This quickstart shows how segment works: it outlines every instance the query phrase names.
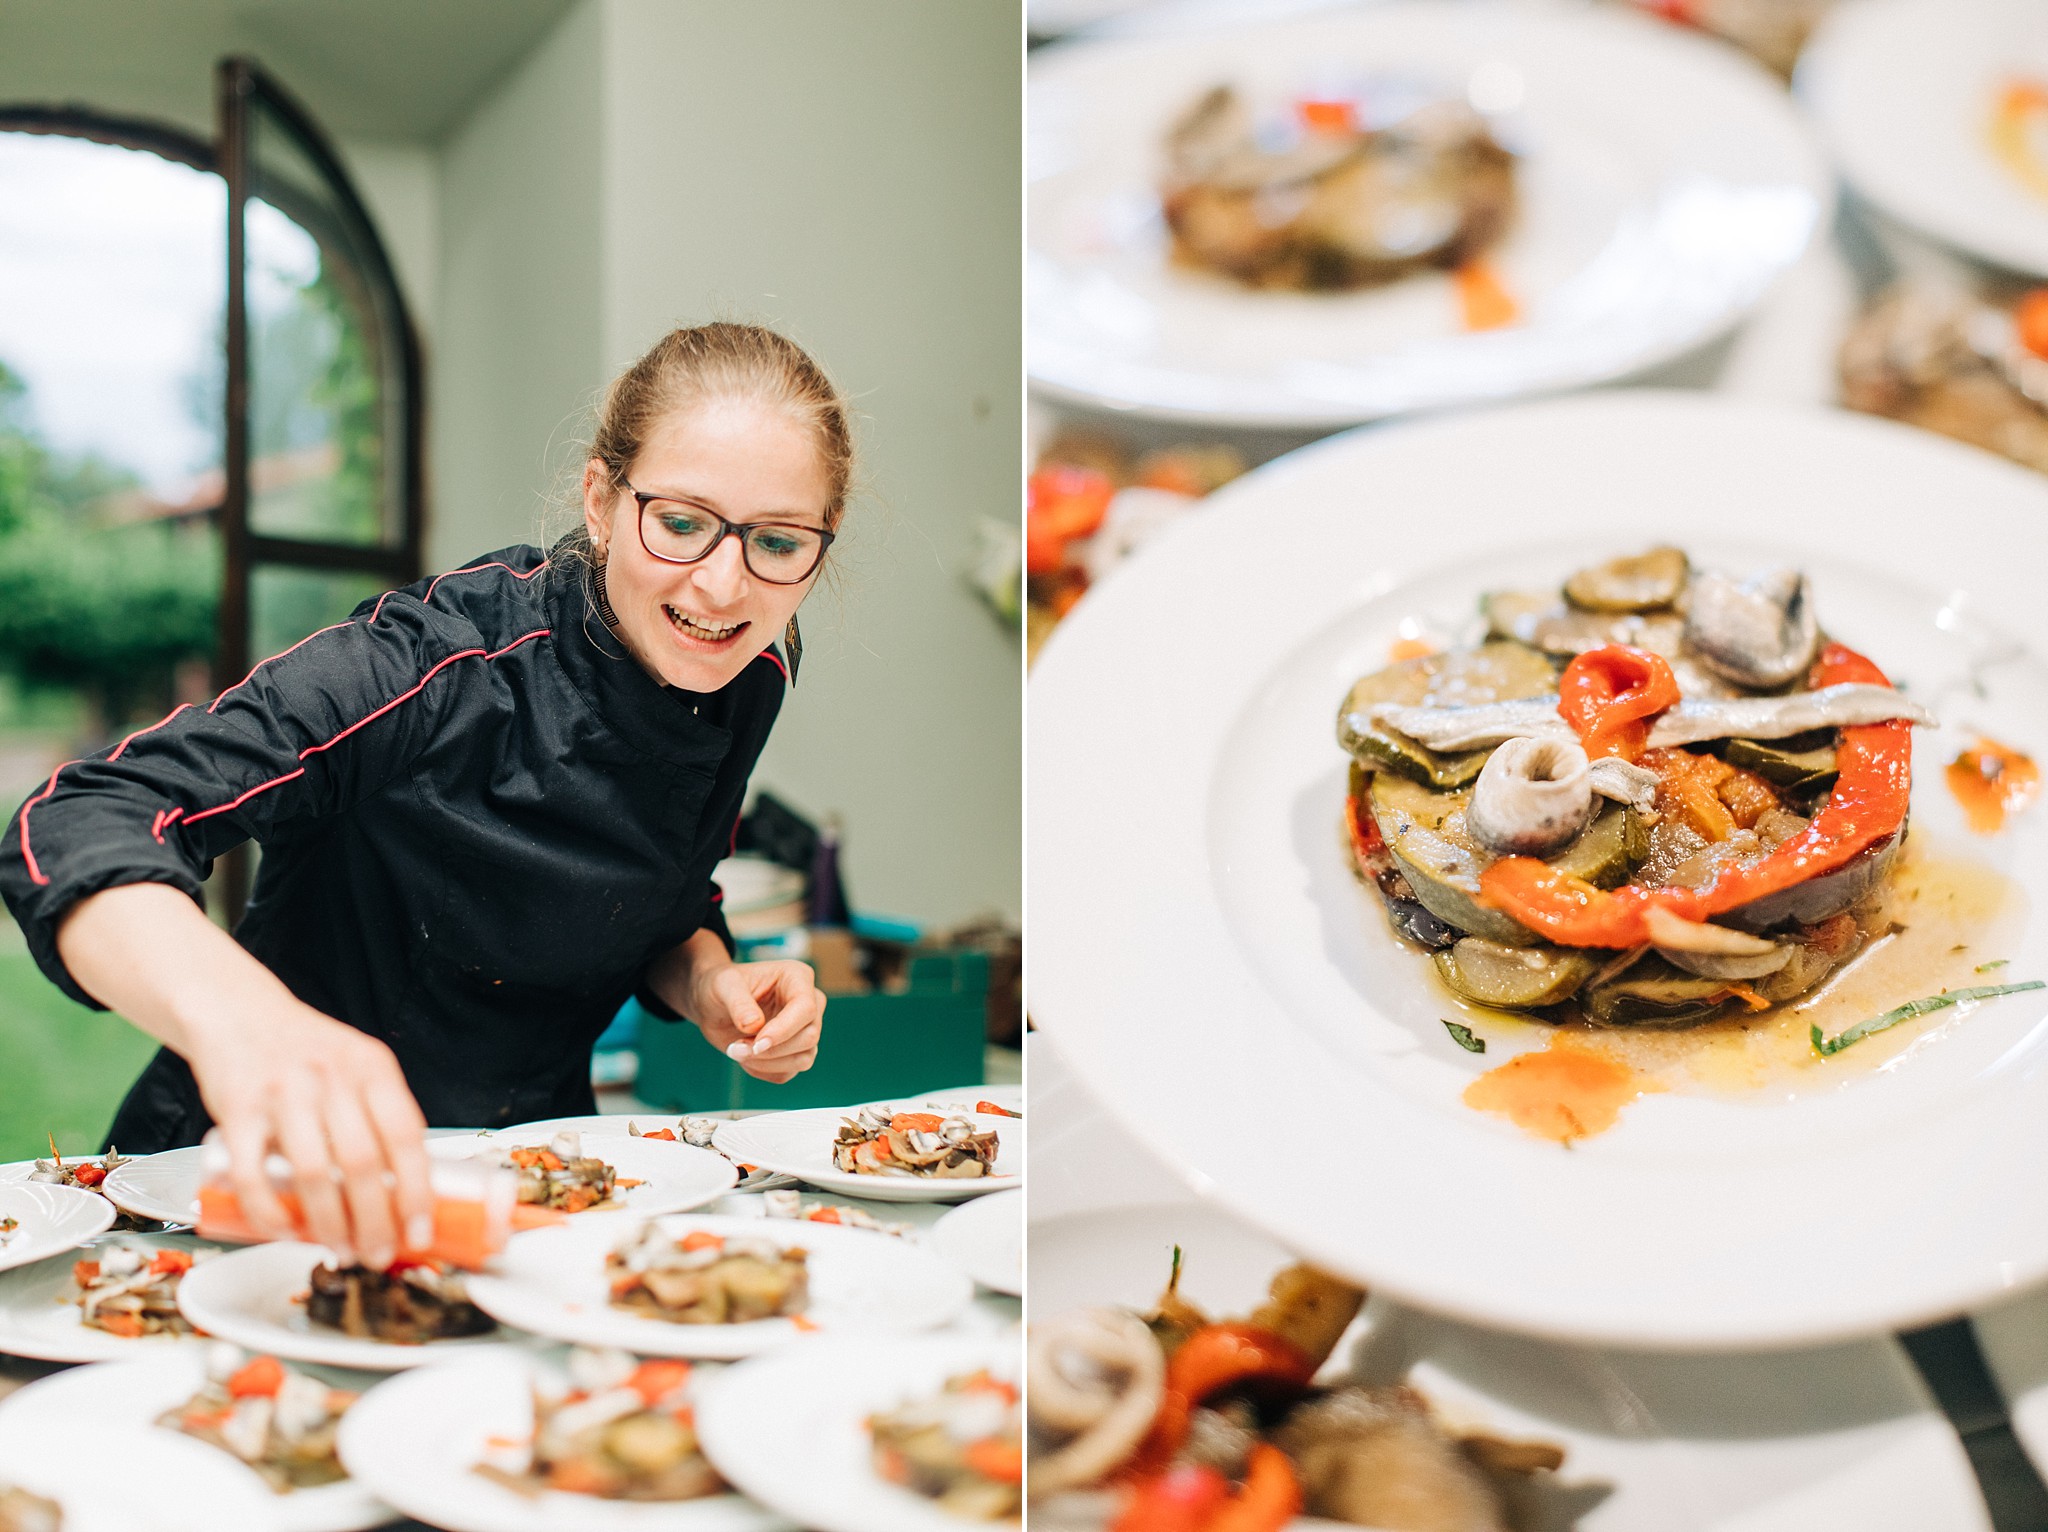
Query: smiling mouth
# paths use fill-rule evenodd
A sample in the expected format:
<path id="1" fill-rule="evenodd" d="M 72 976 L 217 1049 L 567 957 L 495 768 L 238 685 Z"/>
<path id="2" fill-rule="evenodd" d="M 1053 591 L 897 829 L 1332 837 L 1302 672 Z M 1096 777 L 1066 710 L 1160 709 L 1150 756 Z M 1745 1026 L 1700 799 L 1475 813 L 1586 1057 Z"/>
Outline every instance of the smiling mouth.
<path id="1" fill-rule="evenodd" d="M 664 605 L 663 610 L 671 624 L 677 631 L 700 642 L 722 644 L 731 641 L 749 624 L 745 621 L 724 625 L 715 624 L 691 617 L 670 606 Z"/>

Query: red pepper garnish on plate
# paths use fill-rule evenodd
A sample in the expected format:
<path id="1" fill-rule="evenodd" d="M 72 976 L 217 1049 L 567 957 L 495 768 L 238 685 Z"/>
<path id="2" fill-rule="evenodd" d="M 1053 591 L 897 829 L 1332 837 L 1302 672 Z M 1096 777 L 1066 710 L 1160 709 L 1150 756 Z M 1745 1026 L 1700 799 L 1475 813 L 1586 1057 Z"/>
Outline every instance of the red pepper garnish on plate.
<path id="1" fill-rule="evenodd" d="M 1161 1405 L 1150 1430 L 1131 1459 L 1130 1469 L 1140 1476 L 1157 1471 L 1172 1460 L 1185 1442 L 1194 1408 L 1224 1388 L 1253 1378 L 1305 1389 L 1314 1373 L 1314 1364 L 1296 1345 L 1276 1333 L 1246 1324 L 1211 1324 L 1192 1333 L 1168 1361 Z"/>
<path id="2" fill-rule="evenodd" d="M 1680 701 L 1679 687 L 1667 661 L 1650 651 L 1623 645 L 1609 645 L 1576 655 L 1560 676 L 1558 713 L 1574 728 L 1589 758 L 1616 756 L 1633 763 L 1646 747 L 1651 719 Z"/>
<path id="3" fill-rule="evenodd" d="M 2048 287 L 2031 290 L 2020 300 L 2014 312 L 2018 338 L 2028 351 L 2039 357 L 2048 358 Z"/>
<path id="4" fill-rule="evenodd" d="M 277 1358 L 265 1355 L 254 1358 L 228 1378 L 227 1387 L 230 1396 L 237 1399 L 253 1397 L 275 1397 L 285 1381 L 285 1370 Z"/>
<path id="5" fill-rule="evenodd" d="M 1100 528 L 1116 490 L 1115 482 L 1099 471 L 1071 464 L 1047 463 L 1031 475 L 1027 485 L 1027 573 L 1049 575 L 1064 566 L 1068 542 L 1092 536 Z"/>
<path id="6" fill-rule="evenodd" d="M 1357 102 L 1341 98 L 1301 98 L 1296 103 L 1297 116 L 1303 127 L 1313 132 L 1337 134 L 1350 134 L 1358 131 Z"/>
<path id="7" fill-rule="evenodd" d="M 1687 920 L 1704 921 L 1830 872 L 1896 833 L 1905 820 L 1910 790 L 1911 725 L 1899 721 L 1844 728 L 1837 751 L 1838 778 L 1830 796 L 1803 831 L 1751 866 L 1726 866 L 1705 889 L 1625 887 L 1609 893 L 1527 857 L 1507 857 L 1487 867 L 1480 879 L 1482 901 L 1558 945 L 1625 949 L 1649 940 L 1643 916 L 1654 905 Z M 1808 676 L 1810 689 L 1845 683 L 1890 684 L 1878 666 L 1844 645 L 1829 644 Z"/>
<path id="8" fill-rule="evenodd" d="M 1110 1527 L 1109 1532 L 1201 1532 L 1209 1517 L 1229 1500 L 1230 1484 L 1219 1471 L 1202 1465 L 1184 1465 L 1139 1485 L 1133 1497 Z"/>
<path id="9" fill-rule="evenodd" d="M 73 1167 L 74 1178 L 79 1186 L 88 1189 L 97 1187 L 105 1180 L 107 1173 L 103 1165 L 88 1162 L 79 1164 Z"/>
<path id="10" fill-rule="evenodd" d="M 1288 1457 L 1277 1446 L 1262 1442 L 1253 1447 L 1249 1455 L 1244 1481 L 1232 1499 L 1203 1523 L 1202 1532 L 1281 1532 L 1301 1511 L 1304 1498 Z"/>

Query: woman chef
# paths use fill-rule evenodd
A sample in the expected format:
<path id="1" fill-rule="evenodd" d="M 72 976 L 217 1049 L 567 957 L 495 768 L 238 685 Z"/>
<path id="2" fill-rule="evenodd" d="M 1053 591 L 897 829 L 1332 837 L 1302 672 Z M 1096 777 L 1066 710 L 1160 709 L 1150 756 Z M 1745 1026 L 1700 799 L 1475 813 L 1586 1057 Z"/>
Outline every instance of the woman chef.
<path id="1" fill-rule="evenodd" d="M 782 1082 L 813 1063 L 825 1001 L 801 962 L 734 963 L 710 871 L 731 845 L 746 785 L 793 675 L 795 621 L 841 518 L 853 456 L 844 403 L 811 358 L 777 333 L 715 323 L 668 334 L 606 393 L 583 480 L 584 525 L 549 552 L 517 546 L 386 596 L 270 660 L 205 707 L 187 706 L 93 758 L 63 765 L 17 813 L 0 852 L 0 886 L 44 971 L 75 999 L 117 1011 L 165 1044 L 120 1106 L 109 1140 L 134 1154 L 193 1144 L 216 1122 L 231 1153 L 235 1188 L 260 1233 L 290 1232 L 260 1165 L 271 1148 L 289 1160 L 313 1239 L 380 1269 L 403 1245 L 425 1246 L 429 1207 L 423 1127 L 500 1125 L 591 1110 L 590 1046 L 628 995 L 689 1019 L 755 1077 Z M 233 938 L 208 921 L 197 899 L 209 861 L 248 838 L 264 848 L 252 901 Z"/>

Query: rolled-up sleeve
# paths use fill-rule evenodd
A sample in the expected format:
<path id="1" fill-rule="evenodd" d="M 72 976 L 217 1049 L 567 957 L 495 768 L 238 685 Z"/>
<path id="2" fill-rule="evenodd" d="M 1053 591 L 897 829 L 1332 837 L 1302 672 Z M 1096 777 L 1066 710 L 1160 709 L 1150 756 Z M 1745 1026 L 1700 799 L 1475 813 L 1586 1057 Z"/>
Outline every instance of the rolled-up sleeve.
<path id="1" fill-rule="evenodd" d="M 196 899 L 213 860 L 240 842 L 265 840 L 293 826 L 347 810 L 406 768 L 432 735 L 439 706 L 465 660 L 487 655 L 474 627 L 423 607 L 415 597 L 401 592 L 257 666 L 250 676 L 206 705 L 187 705 L 96 755 L 64 764 L 17 810 L 0 845 L 0 890 L 43 971 L 73 999 L 100 1008 L 71 978 L 57 953 L 56 932 L 63 915 L 80 899 L 114 886 L 142 882 L 168 883 Z"/>

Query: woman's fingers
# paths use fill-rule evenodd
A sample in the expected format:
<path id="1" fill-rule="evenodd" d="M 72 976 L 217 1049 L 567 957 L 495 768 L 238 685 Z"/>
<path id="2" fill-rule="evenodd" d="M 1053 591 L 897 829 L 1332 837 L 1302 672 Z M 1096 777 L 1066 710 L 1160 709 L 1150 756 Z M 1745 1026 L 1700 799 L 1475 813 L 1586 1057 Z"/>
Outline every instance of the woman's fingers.
<path id="1" fill-rule="evenodd" d="M 340 1188 L 348 1216 L 350 1242 L 365 1264 L 378 1271 L 387 1267 L 399 1249 L 399 1221 L 394 1208 L 394 1189 L 381 1140 L 375 1135 L 352 1080 L 332 1080 L 323 1100 L 328 1140 L 341 1173 Z"/>
<path id="2" fill-rule="evenodd" d="M 424 1252 L 433 1239 L 433 1199 L 428 1158 L 424 1146 L 425 1121 L 393 1059 L 388 1070 L 376 1072 L 362 1088 L 363 1102 L 386 1161 L 396 1176 L 395 1198 L 404 1248 Z"/>
<path id="3" fill-rule="evenodd" d="M 727 1019 L 743 1037 L 752 1037 L 766 1019 L 759 996 L 763 993 L 756 979 L 750 975 L 750 970 L 764 965 L 736 965 L 721 968 L 712 978 L 713 993 L 725 1008 Z"/>
<path id="4" fill-rule="evenodd" d="M 288 1080 L 278 1098 L 274 1124 L 278 1146 L 293 1170 L 295 1189 L 304 1212 L 308 1238 L 329 1247 L 339 1265 L 350 1265 L 357 1259 L 340 1184 L 340 1170 L 329 1145 L 322 1092 L 301 1076 Z"/>
<path id="5" fill-rule="evenodd" d="M 229 1176 L 241 1208 L 254 1231 L 265 1238 L 280 1239 L 293 1237 L 289 1217 L 273 1190 L 264 1166 L 270 1145 L 269 1120 L 260 1115 L 233 1114 L 224 1118 L 218 1126 L 229 1155 Z"/>

